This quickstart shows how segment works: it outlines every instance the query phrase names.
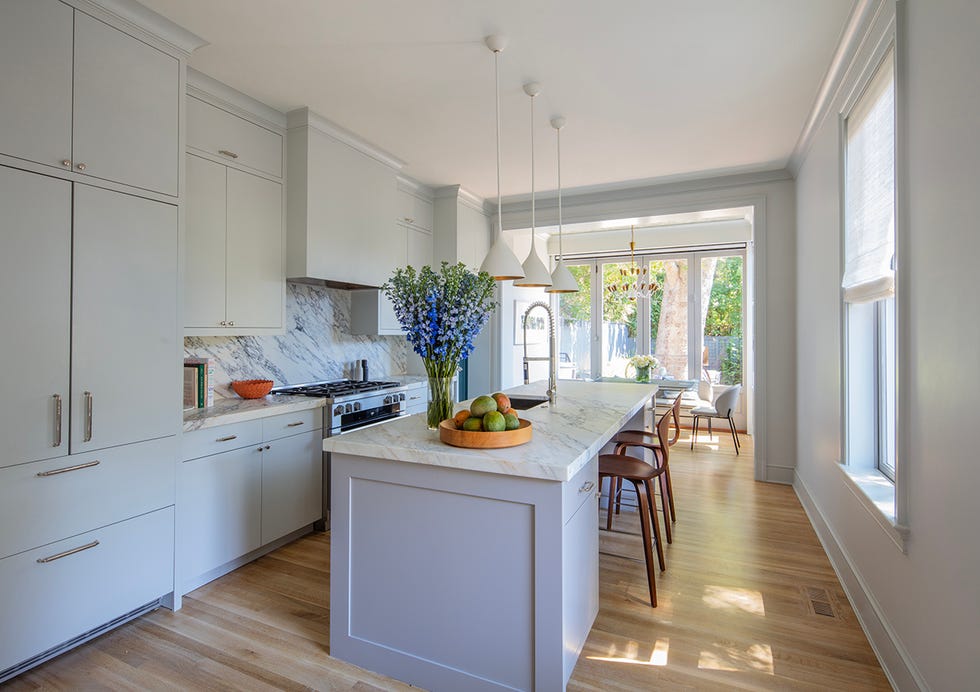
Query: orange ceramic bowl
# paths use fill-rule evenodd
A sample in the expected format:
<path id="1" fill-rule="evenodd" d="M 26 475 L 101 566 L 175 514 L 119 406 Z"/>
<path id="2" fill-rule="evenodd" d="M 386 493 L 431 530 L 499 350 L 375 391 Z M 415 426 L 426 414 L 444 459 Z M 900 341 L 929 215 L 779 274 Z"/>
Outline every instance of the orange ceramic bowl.
<path id="1" fill-rule="evenodd" d="M 261 398 L 269 393 L 273 385 L 273 381 L 260 379 L 250 380 L 233 381 L 231 385 L 234 391 L 241 397 L 245 399 L 256 399 Z"/>

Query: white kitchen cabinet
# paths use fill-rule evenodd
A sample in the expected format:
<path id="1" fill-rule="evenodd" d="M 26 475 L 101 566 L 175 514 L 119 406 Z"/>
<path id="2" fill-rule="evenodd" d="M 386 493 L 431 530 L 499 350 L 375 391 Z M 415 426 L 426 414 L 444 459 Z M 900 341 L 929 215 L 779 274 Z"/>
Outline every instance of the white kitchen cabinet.
<path id="1" fill-rule="evenodd" d="M 200 153 L 223 158 L 230 162 L 276 178 L 282 178 L 283 139 L 282 135 L 192 96 L 186 98 L 187 110 L 187 147 Z"/>
<path id="2" fill-rule="evenodd" d="M 4 626 L 0 628 L 0 673 L 20 663 L 134 611 L 156 607 L 161 595 L 173 590 L 174 509 L 169 507 L 10 556 L 0 561 L 0 605 Z"/>
<path id="3" fill-rule="evenodd" d="M 397 224 L 392 222 L 396 215 L 396 186 L 394 169 L 372 156 L 327 132 L 317 117 L 303 109 L 291 113 L 287 138 L 288 187 L 287 192 L 287 277 L 325 280 L 334 285 L 350 287 L 381 286 L 397 267 L 404 266 L 406 250 L 404 236 Z"/>
<path id="4" fill-rule="evenodd" d="M 70 447 L 72 454 L 174 434 L 177 426 L 176 387 L 176 304 L 177 210 L 175 206 L 85 185 L 75 185 L 72 272 L 72 327 Z"/>
<path id="5" fill-rule="evenodd" d="M 261 506 L 262 446 L 252 445 L 240 448 L 184 462 L 179 470 L 178 491 L 180 509 L 177 547 L 181 574 L 185 575 L 184 584 L 189 579 L 209 572 L 240 556 L 261 546 Z"/>
<path id="6" fill-rule="evenodd" d="M 413 226 L 403 226 L 406 238 L 406 264 L 412 266 L 417 269 L 421 269 L 424 266 L 433 266 L 433 236 L 431 232 L 419 230 Z"/>
<path id="7" fill-rule="evenodd" d="M 74 169 L 96 177 L 176 196 L 179 165 L 178 131 L 180 87 L 180 67 L 177 59 L 82 12 L 75 12 L 72 164 Z"/>
<path id="8" fill-rule="evenodd" d="M 261 543 L 265 544 L 288 534 L 305 525 L 309 525 L 321 518 L 322 468 L 322 431 L 315 430 L 270 441 L 263 446 L 261 488 Z"/>
<path id="9" fill-rule="evenodd" d="M 236 568 L 247 559 L 254 559 L 257 550 L 291 533 L 311 525 L 321 517 L 322 467 L 322 409 L 318 408 L 187 432 L 181 442 L 181 459 L 177 480 L 180 503 L 177 531 L 179 589 L 184 593 Z"/>
<path id="10" fill-rule="evenodd" d="M 0 166 L 0 207 L 3 211 L 3 250 L 0 254 L 0 311 L 4 326 L 0 333 L 0 352 L 8 355 L 8 366 L 4 375 L 4 391 L 17 394 L 4 397 L 0 419 L 0 439 L 4 439 L 4 450 L 0 457 L 0 467 L 68 454 L 69 354 L 71 291 L 71 184 L 65 181 Z M 24 294 L 29 284 L 29 300 Z"/>
<path id="11" fill-rule="evenodd" d="M 384 294 L 378 289 L 351 290 L 351 315 L 350 334 L 387 335 L 397 336 L 403 334 L 401 326 L 395 314 L 392 304 Z"/>
<path id="12" fill-rule="evenodd" d="M 6 0 L 0 4 L 0 92 L 3 102 L 3 116 L 0 120 L 0 153 L 57 167 L 65 167 L 61 162 L 71 160 L 71 134 L 73 22 L 74 9 L 56 0 Z"/>
<path id="13" fill-rule="evenodd" d="M 8 0 L 0 5 L 0 89 L 4 102 L 4 116 L 0 124 L 0 153 L 102 179 L 176 196 L 179 165 L 178 137 L 180 69 L 179 60 L 93 17 L 54 0 Z"/>
<path id="14" fill-rule="evenodd" d="M 187 158 L 186 260 L 185 267 L 185 333 L 195 335 L 259 334 L 281 331 L 283 327 L 285 281 L 283 266 L 282 184 L 190 154 Z"/>
<path id="15" fill-rule="evenodd" d="M 411 189 L 406 189 L 407 184 L 399 177 L 397 193 L 397 213 L 396 218 L 399 223 L 403 223 L 421 230 L 431 232 L 433 228 L 434 207 L 433 201 Z"/>

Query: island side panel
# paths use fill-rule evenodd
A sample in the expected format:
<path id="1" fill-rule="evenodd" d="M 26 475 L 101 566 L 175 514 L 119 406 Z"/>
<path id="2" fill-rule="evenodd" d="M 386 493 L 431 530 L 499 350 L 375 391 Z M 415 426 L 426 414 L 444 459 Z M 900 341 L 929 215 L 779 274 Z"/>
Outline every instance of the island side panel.
<path id="1" fill-rule="evenodd" d="M 399 462 L 334 453 L 332 473 L 335 491 L 331 545 L 331 655 L 355 664 L 431 690 L 563 689 L 565 683 L 569 643 L 579 649 L 595 615 L 589 611 L 575 619 L 578 630 L 588 621 L 585 632 L 565 632 L 563 559 L 562 483 Z M 576 597 L 587 603 L 598 595 Z M 597 529 L 593 512 L 592 533 Z"/>

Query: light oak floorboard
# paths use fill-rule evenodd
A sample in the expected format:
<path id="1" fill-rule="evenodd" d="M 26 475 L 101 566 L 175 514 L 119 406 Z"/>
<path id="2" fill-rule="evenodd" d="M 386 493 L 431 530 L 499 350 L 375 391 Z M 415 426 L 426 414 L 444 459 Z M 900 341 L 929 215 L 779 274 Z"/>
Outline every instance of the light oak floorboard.
<path id="1" fill-rule="evenodd" d="M 614 521 L 614 533 L 600 531 L 600 612 L 568 686 L 572 691 L 697 690 L 886 690 L 890 688 L 829 563 L 791 487 L 753 482 L 752 443 L 745 435 L 742 454 L 736 458 L 730 438 L 701 434 L 693 454 L 688 431 L 671 451 L 671 468 L 678 520 L 674 525 L 674 542 L 666 546 L 667 572 L 658 573 L 659 608 L 649 607 L 636 510 L 627 506 Z M 159 609 L 28 672 L 6 685 L 11 689 L 216 690 L 405 690 L 413 688 L 329 657 L 329 534 L 310 534 L 187 595 L 179 613 Z M 807 587 L 824 590 L 835 617 L 814 614 L 808 606 Z"/>

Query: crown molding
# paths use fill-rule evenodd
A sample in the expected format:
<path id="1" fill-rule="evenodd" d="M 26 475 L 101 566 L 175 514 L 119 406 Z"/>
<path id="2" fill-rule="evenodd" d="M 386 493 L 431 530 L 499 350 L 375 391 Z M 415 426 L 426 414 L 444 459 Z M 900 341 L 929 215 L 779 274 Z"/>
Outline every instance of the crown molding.
<path id="1" fill-rule="evenodd" d="M 169 48 L 171 52 L 186 58 L 195 50 L 203 46 L 208 45 L 207 41 L 134 0 L 69 0 L 69 4 L 81 10 L 107 15 L 113 22 L 131 33 L 146 35 Z"/>
<path id="2" fill-rule="evenodd" d="M 321 133 L 347 145 L 360 152 L 397 171 L 407 164 L 393 155 L 383 150 L 304 106 L 290 111 L 286 115 L 288 129 L 308 126 L 315 129 Z"/>
<path id="3" fill-rule="evenodd" d="M 487 201 L 475 194 L 459 185 L 452 185 L 439 188 L 434 191 L 433 197 L 436 199 L 455 199 L 460 203 L 485 215 L 492 216 L 494 209 Z"/>
<path id="4" fill-rule="evenodd" d="M 396 175 L 396 181 L 397 189 L 401 191 L 412 195 L 420 199 L 428 202 L 432 202 L 434 198 L 434 192 L 430 187 L 426 186 L 411 178 L 401 175 Z"/>
<path id="5" fill-rule="evenodd" d="M 891 0 L 858 0 L 840 36 L 836 50 L 819 88 L 812 107 L 788 162 L 787 168 L 795 178 L 812 145 L 814 137 L 831 111 L 834 102 L 843 83 L 849 67 L 857 54 L 868 30 L 874 23 L 875 19 Z"/>
<path id="6" fill-rule="evenodd" d="M 285 134 L 287 119 L 285 114 L 211 77 L 188 66 L 187 71 L 187 85 L 186 90 L 189 95 L 199 98 L 218 107 L 263 126 L 280 134 Z"/>

